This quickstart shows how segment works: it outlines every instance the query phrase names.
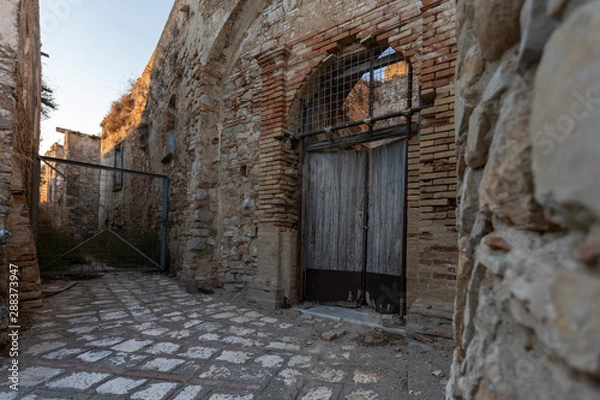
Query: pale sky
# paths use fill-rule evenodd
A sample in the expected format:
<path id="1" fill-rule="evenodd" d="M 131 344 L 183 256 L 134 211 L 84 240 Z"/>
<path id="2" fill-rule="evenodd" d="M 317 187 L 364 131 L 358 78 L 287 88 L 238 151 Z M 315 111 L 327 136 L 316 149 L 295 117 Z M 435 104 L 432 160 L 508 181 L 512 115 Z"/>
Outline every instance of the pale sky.
<path id="1" fill-rule="evenodd" d="M 143 71 L 159 39 L 175 0 L 40 0 L 42 36 L 42 52 L 49 54 L 50 58 L 42 57 L 44 78 L 48 85 L 54 89 L 54 95 L 59 107 L 58 111 L 53 112 L 51 118 L 42 121 L 42 136 L 41 151 L 42 155 L 55 141 L 62 142 L 63 135 L 55 132 L 56 126 L 92 134 L 101 134 L 100 123 L 109 110 L 111 103 L 119 98 L 128 89 L 128 81 L 137 79 Z"/>

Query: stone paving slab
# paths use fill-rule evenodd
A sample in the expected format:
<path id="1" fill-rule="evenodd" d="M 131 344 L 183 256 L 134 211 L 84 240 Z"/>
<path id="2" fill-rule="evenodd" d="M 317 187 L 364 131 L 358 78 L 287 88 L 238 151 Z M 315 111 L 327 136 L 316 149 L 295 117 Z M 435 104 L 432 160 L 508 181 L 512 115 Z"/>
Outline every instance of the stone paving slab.
<path id="1" fill-rule="evenodd" d="M 405 329 L 389 327 L 384 324 L 384 316 L 373 311 L 369 312 L 336 306 L 317 305 L 309 308 L 300 307 L 294 308 L 303 314 L 314 316 L 314 317 L 330 319 L 339 322 L 345 322 L 350 324 L 369 327 L 383 330 L 383 331 L 400 335 L 406 335 Z"/>
<path id="2" fill-rule="evenodd" d="M 378 330 L 358 330 L 351 325 L 311 315 L 302 315 L 296 310 L 265 311 L 240 302 L 238 297 L 222 292 L 213 296 L 186 293 L 173 278 L 158 274 L 122 273 L 106 275 L 98 279 L 78 281 L 76 286 L 45 300 L 44 307 L 34 315 L 34 326 L 21 337 L 19 361 L 19 392 L 14 392 L 5 378 L 0 381 L 0 399 L 61 399 L 222 400 L 287 399 L 310 400 L 441 399 L 450 362 L 451 347 L 409 346 L 402 337 L 392 337 L 379 342 L 365 338 L 385 334 Z M 332 329 L 339 333 L 339 339 L 328 343 L 320 339 L 322 333 Z M 1 366 L 7 377 L 10 360 L 5 359 Z M 443 370 L 442 378 L 430 373 L 435 370 Z"/>

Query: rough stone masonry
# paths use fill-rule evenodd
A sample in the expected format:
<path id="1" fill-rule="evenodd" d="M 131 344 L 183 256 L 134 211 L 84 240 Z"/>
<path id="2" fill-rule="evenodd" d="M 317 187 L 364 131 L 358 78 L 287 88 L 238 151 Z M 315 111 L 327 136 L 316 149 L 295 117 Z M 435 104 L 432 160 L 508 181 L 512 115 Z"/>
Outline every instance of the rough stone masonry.
<path id="1" fill-rule="evenodd" d="M 600 49 L 597 44 L 600 33 L 600 1 L 530 0 L 520 1 L 482 0 L 458 0 L 457 16 L 458 54 L 456 94 L 456 130 L 458 151 L 460 256 L 454 324 L 457 343 L 452 377 L 447 388 L 447 397 L 453 399 L 597 399 L 600 391 L 600 224 L 600 137 Z"/>
<path id="2" fill-rule="evenodd" d="M 10 241 L 0 243 L 0 306 L 8 305 L 9 262 L 19 266 L 19 301 L 21 309 L 41 306 L 41 288 L 33 233 L 31 228 L 32 184 L 33 159 L 39 144 L 39 127 L 41 103 L 41 48 L 39 26 L 38 1 L 1 0 L 0 5 L 0 111 L 0 229 L 10 232 Z M 0 322 L 0 353 L 5 352 L 7 319 L 2 318 Z"/>

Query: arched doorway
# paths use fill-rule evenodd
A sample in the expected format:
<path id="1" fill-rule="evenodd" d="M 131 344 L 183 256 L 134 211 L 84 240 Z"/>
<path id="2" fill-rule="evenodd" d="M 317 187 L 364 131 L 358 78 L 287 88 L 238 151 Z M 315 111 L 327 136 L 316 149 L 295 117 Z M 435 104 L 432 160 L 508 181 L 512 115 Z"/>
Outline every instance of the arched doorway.
<path id="1" fill-rule="evenodd" d="M 382 313 L 404 313 L 406 293 L 406 244 L 407 140 L 418 132 L 418 126 L 412 122 L 413 104 L 416 98 L 413 88 L 414 73 L 411 64 L 392 48 L 386 45 L 361 45 L 349 49 L 338 55 L 331 55 L 308 81 L 300 103 L 301 110 L 298 126 L 299 135 L 303 140 L 302 260 L 304 276 L 304 293 L 307 300 L 368 304 Z"/>

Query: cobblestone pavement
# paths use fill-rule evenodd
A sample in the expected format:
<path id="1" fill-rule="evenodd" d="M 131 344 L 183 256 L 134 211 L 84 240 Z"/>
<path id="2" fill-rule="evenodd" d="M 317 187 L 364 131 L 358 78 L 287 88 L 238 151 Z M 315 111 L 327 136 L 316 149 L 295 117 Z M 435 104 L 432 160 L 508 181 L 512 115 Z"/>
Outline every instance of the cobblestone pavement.
<path id="1" fill-rule="evenodd" d="M 44 307 L 36 313 L 34 326 L 19 339 L 19 392 L 14 392 L 4 378 L 0 384 L 0 399 L 137 399 L 144 400 L 177 399 L 243 400 L 258 399 L 343 399 L 347 400 L 438 399 L 443 399 L 444 375 L 448 375 L 451 349 L 431 346 L 420 342 L 391 341 L 375 332 L 365 332 L 349 326 L 304 315 L 292 310 L 269 312 L 225 300 L 225 295 L 212 296 L 186 293 L 174 279 L 161 275 L 129 273 L 107 275 L 99 279 L 83 280 L 67 291 L 46 299 Z M 329 343 L 320 337 L 326 330 L 345 335 Z M 4 359 L 2 369 L 8 375 L 9 359 Z"/>

